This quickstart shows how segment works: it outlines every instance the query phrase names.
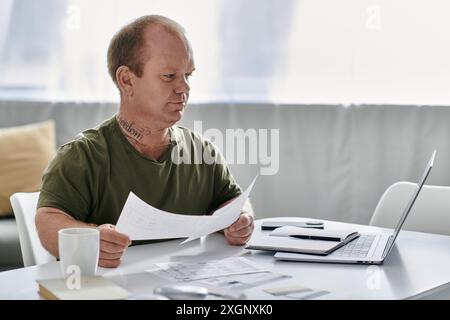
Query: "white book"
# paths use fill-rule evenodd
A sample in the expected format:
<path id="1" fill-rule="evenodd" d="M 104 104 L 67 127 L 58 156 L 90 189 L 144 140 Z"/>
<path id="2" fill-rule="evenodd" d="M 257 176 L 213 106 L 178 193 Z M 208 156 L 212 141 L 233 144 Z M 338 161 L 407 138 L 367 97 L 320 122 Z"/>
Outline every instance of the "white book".
<path id="1" fill-rule="evenodd" d="M 100 276 L 96 276 L 92 277 L 82 277 L 78 286 L 66 279 L 61 278 L 53 279 L 37 280 L 40 295 L 45 298 L 51 300 L 113 300 L 126 299 L 131 296 L 128 291 L 109 280 Z"/>

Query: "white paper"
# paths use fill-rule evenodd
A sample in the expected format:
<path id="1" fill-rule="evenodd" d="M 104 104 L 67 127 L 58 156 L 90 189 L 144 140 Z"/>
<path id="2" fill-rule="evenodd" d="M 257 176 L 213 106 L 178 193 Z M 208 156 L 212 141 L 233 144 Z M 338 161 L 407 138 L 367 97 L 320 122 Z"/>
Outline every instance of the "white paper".
<path id="1" fill-rule="evenodd" d="M 268 271 L 267 272 L 263 272 L 251 274 L 236 275 L 232 275 L 221 277 L 210 278 L 201 280 L 200 283 L 217 287 L 234 288 L 245 289 L 262 285 L 273 281 L 277 281 L 286 279 L 292 277 L 289 275 L 279 274 Z"/>
<path id="2" fill-rule="evenodd" d="M 214 278 L 232 275 L 257 273 L 270 271 L 267 269 L 262 267 L 243 257 L 233 257 L 220 260 L 215 260 L 191 263 L 181 262 L 176 262 L 156 263 L 155 265 L 158 269 L 150 269 L 146 270 L 166 279 L 179 282 L 190 281 L 194 281 L 203 279 Z"/>
<path id="3" fill-rule="evenodd" d="M 130 192 L 116 226 L 116 230 L 129 236 L 131 240 L 165 239 L 172 238 L 179 238 L 188 237 L 196 231 L 199 225 L 208 224 L 208 220 L 210 220 L 212 216 L 199 216 L 176 214 L 171 213 L 160 210 L 148 204 L 135 195 L 134 193 Z"/>
<path id="4" fill-rule="evenodd" d="M 285 295 L 285 296 L 289 298 L 306 300 L 307 299 L 313 299 L 327 294 L 331 292 L 324 290 L 308 289 L 308 291 L 293 293 L 292 293 Z"/>
<path id="5" fill-rule="evenodd" d="M 160 210 L 148 204 L 131 192 L 130 193 L 124 206 L 116 226 L 116 230 L 129 236 L 131 240 L 169 239 L 172 238 L 187 238 L 184 243 L 223 229 L 229 226 L 237 220 L 257 178 L 256 176 L 246 191 L 236 198 L 230 203 L 216 211 L 212 216 L 176 214 Z"/>
<path id="6" fill-rule="evenodd" d="M 197 231 L 190 235 L 189 238 L 182 242 L 182 244 L 186 243 L 208 234 L 227 228 L 239 218 L 241 212 L 244 205 L 247 200 L 254 185 L 258 176 L 256 176 L 253 180 L 249 186 L 241 195 L 236 198 L 230 203 L 214 212 L 215 213 L 211 216 L 211 220 L 204 224 L 199 224 Z"/>

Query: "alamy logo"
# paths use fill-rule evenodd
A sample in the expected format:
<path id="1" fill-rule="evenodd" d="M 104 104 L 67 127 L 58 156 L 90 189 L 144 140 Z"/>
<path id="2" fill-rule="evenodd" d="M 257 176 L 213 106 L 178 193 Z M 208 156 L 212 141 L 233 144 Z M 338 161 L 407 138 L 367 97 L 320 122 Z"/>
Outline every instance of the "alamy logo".
<path id="1" fill-rule="evenodd" d="M 260 170 L 260 175 L 275 175 L 279 169 L 279 129 L 257 129 L 252 128 L 245 130 L 240 128 L 234 129 L 226 129 L 224 135 L 221 130 L 214 128 L 207 129 L 203 133 L 203 128 L 202 121 L 194 121 L 194 131 L 203 135 L 204 138 L 211 141 L 218 149 L 223 151 L 224 157 L 220 157 L 215 151 L 213 147 L 209 148 L 203 148 L 198 141 L 198 145 L 192 144 L 187 150 L 174 148 L 171 155 L 173 162 L 177 164 L 207 164 L 220 163 L 225 160 L 228 164 L 247 164 L 254 165 L 258 164 L 262 166 Z"/>
<path id="2" fill-rule="evenodd" d="M 369 290 L 379 290 L 381 287 L 381 271 L 380 267 L 373 265 L 367 268 L 366 272 L 368 275 L 366 282 L 366 285 Z"/>
<path id="3" fill-rule="evenodd" d="M 79 266 L 77 265 L 69 265 L 66 270 L 66 274 L 70 274 L 69 275 L 66 280 L 66 285 L 69 290 L 80 290 L 81 288 L 81 270 Z"/>
<path id="4" fill-rule="evenodd" d="M 367 14 L 366 19 L 366 27 L 370 30 L 376 30 L 376 31 L 381 29 L 381 7 L 377 5 L 369 5 L 371 6 L 367 7 L 366 14 Z"/>
<path id="5" fill-rule="evenodd" d="M 81 28 L 81 9 L 79 6 L 75 5 L 70 5 L 67 9 L 66 14 L 67 12 L 67 20 L 66 25 L 69 30 L 76 30 Z"/>

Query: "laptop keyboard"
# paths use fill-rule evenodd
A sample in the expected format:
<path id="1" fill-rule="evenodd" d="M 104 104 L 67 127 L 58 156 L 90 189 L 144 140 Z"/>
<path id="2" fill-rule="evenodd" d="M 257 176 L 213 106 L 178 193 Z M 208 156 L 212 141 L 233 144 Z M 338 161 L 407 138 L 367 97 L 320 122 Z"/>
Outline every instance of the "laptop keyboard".
<path id="1" fill-rule="evenodd" d="M 366 257 L 372 244 L 375 239 L 376 235 L 367 234 L 363 234 L 356 239 L 352 241 L 344 246 L 332 252 L 330 255 L 344 257 L 355 257 L 362 258 Z"/>

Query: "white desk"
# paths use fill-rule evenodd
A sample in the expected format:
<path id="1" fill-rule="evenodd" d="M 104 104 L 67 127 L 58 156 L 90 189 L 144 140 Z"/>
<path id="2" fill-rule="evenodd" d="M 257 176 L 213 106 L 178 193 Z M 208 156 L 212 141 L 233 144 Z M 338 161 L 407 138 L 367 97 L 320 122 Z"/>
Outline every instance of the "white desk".
<path id="1" fill-rule="evenodd" d="M 261 288 L 298 284 L 313 288 L 328 290 L 331 293 L 317 299 L 402 299 L 430 292 L 435 294 L 436 288 L 450 282 L 450 236 L 437 235 L 406 231 L 402 231 L 397 239 L 395 247 L 383 265 L 377 266 L 309 263 L 276 261 L 270 253 L 254 251 L 247 254 L 245 249 L 227 245 L 222 234 L 215 234 L 179 247 L 180 240 L 130 247 L 127 251 L 121 266 L 115 269 L 99 268 L 99 274 L 103 275 L 124 287 L 135 295 L 151 293 L 154 287 L 167 283 L 166 281 L 143 270 L 150 268 L 154 262 L 180 261 L 195 261 L 217 259 L 242 254 L 247 258 L 267 267 L 275 272 L 292 275 L 292 278 L 259 286 L 245 291 L 248 299 L 274 299 L 275 297 L 262 291 Z M 60 272 L 58 262 L 48 264 L 0 272 L 0 299 L 38 299 L 36 279 L 60 277 Z M 352 228 L 360 231 L 387 231 L 383 229 L 359 225 L 325 221 L 325 228 L 330 229 Z M 261 221 L 257 221 L 255 232 L 261 232 L 259 228 Z M 443 286 L 447 292 L 449 286 Z"/>

